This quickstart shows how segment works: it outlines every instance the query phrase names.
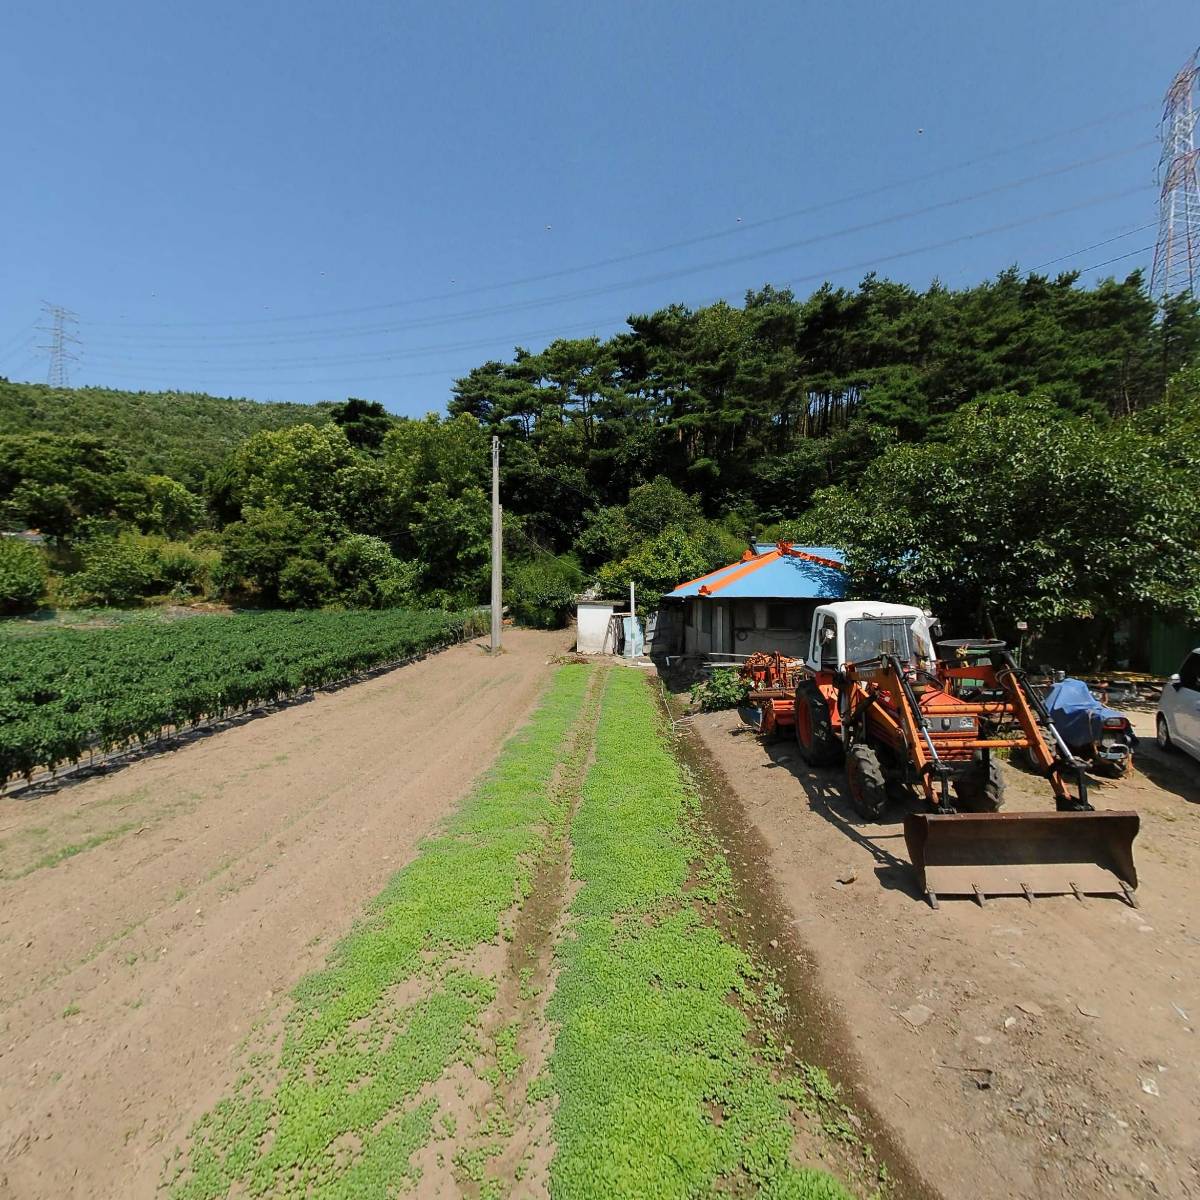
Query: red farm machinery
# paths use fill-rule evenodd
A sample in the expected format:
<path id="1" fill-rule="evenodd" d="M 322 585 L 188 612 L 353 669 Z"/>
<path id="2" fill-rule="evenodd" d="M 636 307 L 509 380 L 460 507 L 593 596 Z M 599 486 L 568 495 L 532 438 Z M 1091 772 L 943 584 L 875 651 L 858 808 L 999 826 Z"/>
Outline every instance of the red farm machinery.
<path id="1" fill-rule="evenodd" d="M 1085 764 L 1076 759 L 1058 734 L 1039 695 L 1002 642 L 938 640 L 938 626 L 922 610 L 904 605 L 841 601 L 816 608 L 806 659 L 767 654 L 752 655 L 741 669 L 751 686 L 746 715 L 763 736 L 793 729 L 801 756 L 812 768 L 844 764 L 850 802 L 865 820 L 880 820 L 889 801 L 921 798 L 923 811 L 906 813 L 903 828 L 910 858 L 929 902 L 936 908 L 939 896 L 966 895 L 982 903 L 990 895 L 1120 894 L 1133 904 L 1137 878 L 1131 849 L 1140 821 L 1135 812 L 1096 811 L 1089 802 Z M 1055 811 L 1002 813 L 1005 783 L 996 754 L 1017 750 L 1049 787 Z"/>

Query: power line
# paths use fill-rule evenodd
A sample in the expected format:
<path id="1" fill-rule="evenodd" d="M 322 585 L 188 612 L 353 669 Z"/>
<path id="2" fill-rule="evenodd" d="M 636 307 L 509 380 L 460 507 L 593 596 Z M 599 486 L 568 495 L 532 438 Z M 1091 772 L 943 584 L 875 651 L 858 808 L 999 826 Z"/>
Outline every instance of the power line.
<path id="1" fill-rule="evenodd" d="M 1154 249 L 1153 245 L 1146 245 L 1135 250 L 1127 252 L 1123 254 L 1115 256 L 1098 263 L 1085 267 L 1076 269 L 1079 274 L 1083 274 L 1131 257 L 1141 254 L 1146 254 L 1150 252 Z"/>
<path id="2" fill-rule="evenodd" d="M 980 237 L 989 236 L 1021 226 L 1049 219 L 1114 199 L 1123 198 L 1146 189 L 1140 186 L 1120 192 L 1112 193 L 1059 209 L 1048 211 L 1031 218 L 1020 219 L 954 237 L 946 240 L 875 257 L 845 266 L 836 271 L 812 273 L 787 281 L 787 287 L 806 283 L 835 274 L 861 270 L 873 270 L 878 264 L 889 262 L 970 241 Z"/>
<path id="3" fill-rule="evenodd" d="M 8 341 L 0 350 L 0 362 L 30 345 L 32 338 L 37 331 L 37 322 L 28 324 Z"/>
<path id="4" fill-rule="evenodd" d="M 1120 240 L 1133 234 L 1154 227 L 1158 222 L 1152 221 L 1126 230 L 1112 237 L 1094 243 L 1065 255 L 1037 264 L 1029 269 L 1036 271 L 1074 256 Z"/>
<path id="5" fill-rule="evenodd" d="M 272 379 L 268 382 L 274 387 L 300 386 L 316 384 L 334 386 L 367 383 L 391 383 L 431 377 L 446 377 L 448 370 L 435 370 L 395 374 L 359 376 L 324 379 L 309 378 L 285 380 Z M 1100 202 L 1108 197 L 1102 197 L 1099 201 L 1094 199 L 1072 207 L 1041 214 L 929 245 L 900 252 L 887 257 L 896 258 L 918 254 L 961 242 L 966 239 L 988 235 L 1049 218 Z M 827 278 L 853 270 L 860 270 L 886 260 L 877 258 L 866 262 L 816 273 L 808 278 Z M 1056 263 L 1079 255 L 1097 247 L 1138 231 L 1144 227 L 1135 227 L 1114 238 L 1085 246 L 1049 261 Z M 1148 251 L 1152 247 L 1144 247 L 1078 269 L 1081 274 Z M 479 344 L 485 346 L 504 344 L 511 345 L 518 343 L 521 338 L 534 336 L 530 330 L 523 334 L 498 337 Z M 597 330 L 607 325 L 625 324 L 627 317 L 624 315 L 585 323 L 586 327 Z M 139 370 L 139 376 L 144 379 L 170 380 L 174 384 L 179 372 L 187 369 L 182 367 L 170 376 L 162 375 L 156 376 Z M 212 374 L 192 378 L 195 383 L 211 380 L 225 381 L 231 368 L 224 374 Z M 126 365 L 137 370 L 139 363 L 125 360 L 109 360 L 111 365 Z M 544 331 L 546 336 L 565 333 L 570 327 L 558 327 Z M 459 344 L 448 348 L 452 349 L 473 348 L 469 344 Z M 727 297 L 713 297 L 701 303 L 712 303 Z M 421 353 L 432 351 L 433 347 L 426 347 Z M 352 362 L 370 360 L 355 358 Z M 170 364 L 157 364 L 168 369 Z M 396 357 L 403 360 L 403 352 Z M 1120 196 L 1128 193 L 1116 193 Z"/>
<path id="6" fill-rule="evenodd" d="M 762 228 L 945 176 L 1012 153 L 1109 124 L 1153 107 L 1149 102 L 1098 117 L 1079 125 L 1005 146 L 941 168 L 814 203 L 798 209 L 679 240 L 590 262 L 509 280 L 446 292 L 358 307 L 273 317 L 189 322 L 91 322 L 91 326 L 129 329 L 214 327 L 230 325 L 264 325 L 359 315 L 519 287 L 616 265 L 740 234 L 758 228 Z"/>
<path id="7" fill-rule="evenodd" d="M 280 334 L 271 336 L 190 337 L 167 341 L 147 342 L 146 337 L 136 337 L 138 343 L 164 349 L 186 349 L 199 346 L 249 347 L 311 341 L 315 335 L 327 340 L 364 337 L 428 328 L 540 308 L 656 284 L 766 258 L 838 238 L 853 235 L 976 201 L 1143 149 L 1152 143 L 1148 140 L 1133 146 L 1010 181 L 973 193 L 936 202 L 823 233 L 812 235 L 756 251 L 608 284 L 538 298 L 404 322 L 355 328 Z M 108 340 L 117 343 L 136 339 L 110 335 Z"/>

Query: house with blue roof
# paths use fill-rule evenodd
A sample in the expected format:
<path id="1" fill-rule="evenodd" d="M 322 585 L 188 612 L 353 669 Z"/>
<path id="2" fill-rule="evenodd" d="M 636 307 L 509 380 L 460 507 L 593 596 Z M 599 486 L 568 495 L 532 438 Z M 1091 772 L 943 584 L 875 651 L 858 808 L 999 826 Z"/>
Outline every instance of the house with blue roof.
<path id="1" fill-rule="evenodd" d="M 659 617 L 673 610 L 681 614 L 669 623 L 682 630 L 682 651 L 689 655 L 747 655 L 763 649 L 801 657 L 806 654 L 813 610 L 820 604 L 846 597 L 845 555 L 838 548 L 823 546 L 798 546 L 782 542 L 775 544 L 756 544 L 738 561 L 680 585 L 664 596 Z"/>

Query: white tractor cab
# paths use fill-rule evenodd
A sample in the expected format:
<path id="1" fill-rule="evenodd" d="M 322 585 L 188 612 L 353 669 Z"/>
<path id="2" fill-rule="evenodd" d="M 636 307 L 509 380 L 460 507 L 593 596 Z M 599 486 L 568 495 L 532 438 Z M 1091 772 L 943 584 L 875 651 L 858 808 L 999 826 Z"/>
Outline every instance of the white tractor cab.
<path id="1" fill-rule="evenodd" d="M 839 670 L 844 664 L 862 662 L 879 658 L 882 654 L 891 654 L 915 667 L 932 669 L 935 659 L 934 640 L 940 632 L 938 622 L 923 610 L 912 606 L 880 602 L 840 601 L 818 607 L 813 614 L 812 630 L 806 666 L 814 673 Z"/>

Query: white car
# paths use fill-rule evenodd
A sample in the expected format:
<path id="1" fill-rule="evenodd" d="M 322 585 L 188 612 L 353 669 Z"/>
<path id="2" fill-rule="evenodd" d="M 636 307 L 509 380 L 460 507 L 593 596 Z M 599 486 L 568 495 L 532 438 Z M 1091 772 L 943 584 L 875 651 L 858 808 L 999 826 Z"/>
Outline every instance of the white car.
<path id="1" fill-rule="evenodd" d="M 1178 673 L 1171 676 L 1162 691 L 1156 716 L 1156 730 L 1158 746 L 1167 750 L 1177 747 L 1200 759 L 1200 646 L 1187 656 Z"/>

